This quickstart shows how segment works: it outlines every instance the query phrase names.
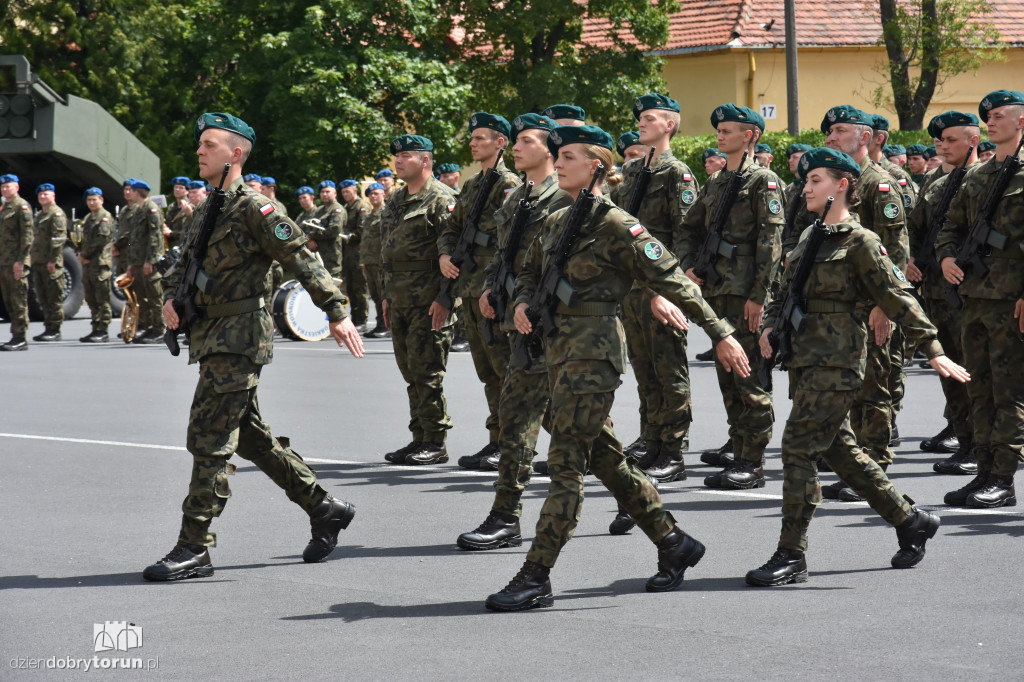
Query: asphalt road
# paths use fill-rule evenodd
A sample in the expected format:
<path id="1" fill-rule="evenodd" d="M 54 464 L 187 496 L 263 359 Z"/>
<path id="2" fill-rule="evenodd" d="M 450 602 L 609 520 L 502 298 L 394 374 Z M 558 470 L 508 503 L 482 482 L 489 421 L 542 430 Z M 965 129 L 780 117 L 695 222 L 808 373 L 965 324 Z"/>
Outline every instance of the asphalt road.
<path id="1" fill-rule="evenodd" d="M 676 593 L 647 594 L 643 582 L 656 571 L 656 548 L 640 533 L 609 537 L 615 502 L 590 476 L 583 519 L 552 574 L 555 607 L 518 614 L 490 614 L 482 601 L 507 583 L 522 564 L 527 547 L 471 554 L 455 549 L 455 538 L 484 519 L 491 503 L 493 475 L 462 471 L 454 461 L 485 444 L 485 403 L 468 354 L 452 354 L 445 386 L 455 426 L 449 437 L 451 463 L 426 469 L 384 464 L 381 454 L 408 441 L 406 393 L 387 340 L 368 341 L 368 356 L 360 361 L 329 343 L 280 342 L 259 386 L 262 415 L 313 465 L 330 492 L 357 505 L 357 515 L 327 563 L 306 566 L 299 556 L 309 537 L 308 520 L 262 473 L 238 457 L 232 498 L 215 525 L 214 577 L 171 584 L 146 584 L 140 571 L 174 546 L 192 462 L 183 445 L 196 370 L 158 346 L 86 346 L 70 340 L 0 355 L 0 517 L 3 521 L 0 566 L 0 680 L 137 679 L 301 680 L 456 679 L 946 680 L 1023 679 L 1021 566 L 1024 514 L 1016 509 L 977 511 L 945 508 L 941 496 L 967 481 L 930 472 L 938 456 L 918 452 L 918 442 L 940 429 L 943 401 L 935 373 L 910 369 L 897 461 L 889 473 L 899 489 L 942 516 L 942 526 L 919 567 L 901 572 L 888 566 L 897 545 L 895 533 L 863 503 L 825 503 L 810 526 L 809 583 L 772 589 L 747 588 L 742 576 L 773 553 L 780 526 L 781 472 L 778 444 L 789 406 L 784 375 L 776 374 L 778 426 L 768 456 L 766 488 L 748 492 L 710 491 L 700 484 L 713 470 L 700 464 L 696 452 L 725 442 L 725 418 L 711 363 L 691 363 L 694 410 L 688 480 L 663 487 L 664 500 L 682 528 L 704 542 L 709 550 Z M 618 436 L 628 443 L 638 432 L 636 387 L 627 374 L 613 411 Z M 141 648 L 95 652 L 94 634 L 126 629 L 121 620 L 142 629 Z M 528 544 L 547 485 L 539 476 L 526 495 L 523 529 Z M 88 331 L 87 320 L 65 322 L 64 337 L 74 340 Z M 690 357 L 710 346 L 702 331 L 691 331 Z M 112 669 L 136 659 L 148 670 Z"/>

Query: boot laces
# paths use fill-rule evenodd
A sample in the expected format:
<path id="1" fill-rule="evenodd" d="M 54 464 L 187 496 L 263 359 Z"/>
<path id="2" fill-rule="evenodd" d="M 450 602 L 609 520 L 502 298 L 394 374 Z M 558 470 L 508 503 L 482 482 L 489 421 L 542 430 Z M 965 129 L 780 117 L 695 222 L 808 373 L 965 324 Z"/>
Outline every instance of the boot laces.
<path id="1" fill-rule="evenodd" d="M 196 555 L 196 553 L 192 551 L 182 543 L 178 543 L 161 561 L 161 563 L 168 562 L 178 562 Z"/>
<path id="2" fill-rule="evenodd" d="M 531 562 L 526 562 L 519 571 L 501 592 L 513 592 L 519 587 L 532 579 L 538 570 L 538 566 Z"/>
<path id="3" fill-rule="evenodd" d="M 492 527 L 504 522 L 493 513 L 492 513 L 472 532 L 479 533 L 488 530 Z"/>
<path id="4" fill-rule="evenodd" d="M 759 570 L 764 571 L 773 571 L 784 566 L 790 562 L 791 558 L 788 550 L 779 548 L 773 555 Z"/>

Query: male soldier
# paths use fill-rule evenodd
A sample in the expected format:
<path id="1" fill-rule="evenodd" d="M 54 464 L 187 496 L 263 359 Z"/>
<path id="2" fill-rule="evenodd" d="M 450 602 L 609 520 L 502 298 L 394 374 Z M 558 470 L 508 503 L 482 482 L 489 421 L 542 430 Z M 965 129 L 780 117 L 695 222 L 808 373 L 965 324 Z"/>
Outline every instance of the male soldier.
<path id="1" fill-rule="evenodd" d="M 749 157 L 764 130 L 764 119 L 751 109 L 728 103 L 716 108 L 709 119 L 717 130 L 718 149 L 727 154 L 727 167 L 707 181 L 680 225 L 674 242 L 683 260 L 681 266 L 689 277 L 701 287 L 703 295 L 719 317 L 726 320 L 736 328 L 735 338 L 744 348 L 751 364 L 751 375 L 745 378 L 728 371 L 716 356 L 716 368 L 730 427 L 729 433 L 736 460 L 720 473 L 706 478 L 704 484 L 713 488 L 745 489 L 765 486 L 763 470 L 764 451 L 771 437 L 774 415 L 771 391 L 759 383 L 756 376 L 761 359 L 758 344 L 759 329 L 773 269 L 780 256 L 780 234 L 785 218 L 779 179 L 773 172 L 758 165 Z M 719 236 L 733 248 L 731 257 L 724 257 L 720 248 L 707 272 L 694 273 L 698 256 L 729 183 L 736 174 L 740 175 L 738 193 Z"/>
<path id="2" fill-rule="evenodd" d="M 478 299 L 483 289 L 485 268 L 497 250 L 495 214 L 511 190 L 519 184 L 518 175 L 507 169 L 501 156 L 510 136 L 510 125 L 504 117 L 479 111 L 469 118 L 470 148 L 473 159 L 482 165 L 482 170 L 468 179 L 456 200 L 455 208 L 442 232 L 438 241 L 439 262 L 442 275 L 450 279 L 452 296 L 462 297 L 466 330 L 475 369 L 479 379 L 483 384 L 489 413 L 485 422 L 489 435 L 488 444 L 474 454 L 459 458 L 459 466 L 470 469 L 479 469 L 481 460 L 498 455 L 498 403 L 502 386 L 508 367 L 510 347 L 504 331 L 495 330 L 495 345 L 488 344 L 483 329 L 484 320 Z M 477 268 L 470 272 L 471 264 L 464 262 L 458 266 L 450 260 L 464 231 L 487 171 L 494 166 L 497 176 L 475 225 L 474 239 L 466 260 L 472 259 Z M 434 328 L 439 331 L 442 320 L 434 319 Z"/>
<path id="3" fill-rule="evenodd" d="M 262 191 L 263 195 L 270 199 L 274 204 L 277 210 L 287 215 L 287 210 L 283 203 L 276 198 L 277 183 L 275 178 L 271 176 L 265 176 L 261 178 Z"/>
<path id="4" fill-rule="evenodd" d="M 393 172 L 389 169 L 381 169 L 375 176 L 375 181 L 378 183 L 383 185 L 385 189 L 385 197 L 387 198 L 391 193 L 395 183 Z"/>
<path id="5" fill-rule="evenodd" d="M 346 293 L 350 301 L 353 324 L 360 333 L 368 332 L 368 297 L 367 282 L 360 263 L 360 245 L 364 227 L 362 223 L 363 218 L 370 208 L 369 203 L 360 197 L 359 185 L 355 180 L 345 179 L 340 185 L 342 199 L 345 203 L 346 219 L 344 223 L 344 240 L 342 276 Z"/>
<path id="6" fill-rule="evenodd" d="M 370 297 L 375 304 L 375 328 L 362 334 L 368 338 L 389 338 L 390 333 L 385 325 L 382 307 L 383 298 L 382 291 L 381 252 L 381 218 L 385 197 L 383 184 L 374 182 L 367 186 L 365 194 L 372 209 L 364 215 L 364 225 L 360 253 L 360 262 L 364 269 L 364 275 L 367 282 Z"/>
<path id="7" fill-rule="evenodd" d="M 31 260 L 30 253 L 33 242 L 33 218 L 31 205 L 19 196 L 19 177 L 12 174 L 0 175 L 0 193 L 5 201 L 0 212 L 0 294 L 11 321 L 11 338 L 7 343 L 0 345 L 0 351 L 20 351 L 27 350 L 26 332 L 28 327 L 28 310 L 27 299 Z"/>
<path id="8" fill-rule="evenodd" d="M 315 217 L 318 210 L 315 204 L 315 190 L 310 186 L 301 186 L 295 192 L 295 196 L 300 206 L 301 210 L 295 221 L 304 231 L 309 229 L 304 226 L 304 222 Z"/>
<path id="9" fill-rule="evenodd" d="M 892 163 L 900 168 L 905 170 L 907 159 L 907 149 L 902 145 L 886 145 L 883 150 L 886 157 Z"/>
<path id="10" fill-rule="evenodd" d="M 437 241 L 448 215 L 456 207 L 450 189 L 432 177 L 432 141 L 419 135 L 403 135 L 391 141 L 390 150 L 395 158 L 396 173 L 406 184 L 386 199 L 381 217 L 382 246 L 381 255 L 384 277 L 382 310 L 386 326 L 391 330 L 396 361 L 408 388 L 412 442 L 385 455 L 386 460 L 395 464 L 422 465 L 445 463 L 448 457 L 444 442 L 452 423 L 447 411 L 443 382 L 452 335 L 450 315 L 440 331 L 432 329 L 432 320 L 447 315 L 447 311 L 434 300 L 440 291 L 441 277 L 438 267 Z"/>
<path id="11" fill-rule="evenodd" d="M 45 327 L 43 333 L 32 338 L 38 342 L 61 341 L 60 329 L 64 318 L 62 302 L 64 285 L 63 248 L 67 238 L 67 220 L 63 211 L 56 205 L 54 184 L 44 183 L 35 189 L 41 209 L 35 216 L 31 259 L 35 266 L 33 270 L 33 283 L 43 314 Z"/>
<path id="12" fill-rule="evenodd" d="M 646 445 L 634 455 L 640 460 L 638 465 L 657 481 L 668 482 L 687 478 L 682 453 L 689 449 L 688 435 L 691 418 L 691 405 L 686 332 L 662 323 L 652 312 L 647 288 L 636 282 L 622 303 L 622 315 L 629 359 L 637 381 L 640 400 L 641 435 Z M 696 200 L 700 188 L 688 166 L 673 155 L 669 143 L 677 132 L 680 120 L 680 107 L 677 100 L 657 93 L 650 93 L 636 99 L 632 108 L 633 116 L 638 120 L 639 140 L 648 155 L 653 147 L 654 156 L 650 164 L 651 175 L 635 216 L 652 236 L 677 254 L 680 244 L 673 244 L 674 231 Z M 624 163 L 622 182 L 613 188 L 610 195 L 611 201 L 627 211 L 644 170 L 645 159 Z"/>
<path id="13" fill-rule="evenodd" d="M 564 104 L 558 104 L 547 107 L 542 113 L 543 116 L 554 120 L 557 125 L 565 125 L 578 127 L 585 125 L 586 114 L 584 109 L 576 105 Z"/>
<path id="14" fill-rule="evenodd" d="M 184 207 L 187 203 L 188 185 L 191 181 L 189 177 L 177 176 L 172 179 L 172 189 L 173 199 L 168 205 L 163 228 L 163 235 L 168 249 L 180 244 L 191 221 L 191 207 L 187 212 Z"/>
<path id="15" fill-rule="evenodd" d="M 343 233 L 346 217 L 345 211 L 338 202 L 336 184 L 331 180 L 323 180 L 319 185 L 319 192 L 322 205 L 316 217 L 319 221 L 319 227 L 304 224 L 303 229 L 307 232 L 309 248 L 318 253 L 331 276 L 341 280 L 343 259 Z"/>
<path id="16" fill-rule="evenodd" d="M 884 153 L 884 149 L 889 138 L 889 120 L 881 115 L 876 114 L 868 116 L 872 123 L 872 138 L 869 144 L 868 153 L 872 161 L 880 166 L 896 179 L 903 195 L 905 212 L 909 215 L 913 209 L 917 196 L 915 186 L 909 174 L 901 167 L 890 161 Z"/>
<path id="17" fill-rule="evenodd" d="M 207 197 L 206 183 L 202 181 L 191 181 L 188 185 L 188 200 L 192 207 L 196 207 Z"/>
<path id="18" fill-rule="evenodd" d="M 131 228 L 132 216 L 137 208 L 131 199 L 132 193 L 131 185 L 135 178 L 127 178 L 122 182 L 123 194 L 125 204 L 118 209 L 115 216 L 114 242 L 112 248 L 112 257 L 117 259 L 116 266 L 112 274 L 116 276 L 127 273 L 130 264 L 127 255 L 128 246 L 131 240 Z"/>
<path id="19" fill-rule="evenodd" d="M 84 343 L 103 343 L 109 341 L 108 328 L 112 318 L 110 303 L 111 253 L 114 232 L 112 216 L 103 206 L 104 200 L 102 190 L 97 187 L 91 187 L 85 191 L 84 197 L 90 212 L 83 223 L 82 238 L 78 254 L 79 261 L 83 266 L 83 278 L 86 302 L 90 308 L 92 331 L 79 340 Z"/>
<path id="20" fill-rule="evenodd" d="M 912 179 L 922 192 L 924 189 L 921 184 L 927 171 L 927 165 L 925 155 L 927 149 L 924 145 L 918 144 L 914 144 L 906 147 L 906 167 L 910 174 Z"/>
<path id="21" fill-rule="evenodd" d="M 770 169 L 774 158 L 771 147 L 769 145 L 762 143 L 756 144 L 754 157 L 757 163 L 763 167 Z"/>
<path id="22" fill-rule="evenodd" d="M 988 94 L 979 105 L 979 117 L 987 122 L 989 138 L 996 146 L 995 158 L 971 168 L 947 215 L 935 249 L 946 281 L 959 287 L 958 292 L 962 299 L 962 340 L 966 368 L 973 378 L 967 389 L 970 396 L 974 451 L 978 469 L 976 478 L 959 490 L 948 493 L 943 500 L 947 505 L 986 508 L 1016 505 L 1014 476 L 1024 453 L 1024 329 L 1024 270 L 1020 245 L 1024 239 L 1024 215 L 1018 193 L 1024 179 L 1024 171 L 1017 171 L 991 215 L 991 230 L 1006 237 L 1005 249 L 987 245 L 975 255 L 989 272 L 983 275 L 976 266 L 963 270 L 958 263 L 958 253 L 979 215 L 1000 167 L 1018 148 L 1024 128 L 1024 92 L 1000 90 Z"/>
<path id="23" fill-rule="evenodd" d="M 243 178 L 244 184 L 258 194 L 263 194 L 262 176 L 255 173 L 245 174 Z"/>
<path id="24" fill-rule="evenodd" d="M 979 143 L 978 147 L 979 157 L 979 162 L 984 163 L 995 156 L 996 147 L 994 143 L 988 140 L 986 140 Z"/>
<path id="25" fill-rule="evenodd" d="M 457 195 L 460 191 L 459 187 L 461 172 L 460 165 L 453 163 L 445 163 L 439 165 L 437 169 L 438 176 L 438 180 L 451 188 Z"/>
<path id="26" fill-rule="evenodd" d="M 925 156 L 926 162 L 926 167 L 928 171 L 933 171 L 942 166 L 942 156 L 935 145 L 932 146 L 927 148 Z"/>
<path id="27" fill-rule="evenodd" d="M 623 165 L 628 162 L 634 159 L 645 159 L 649 151 L 647 147 L 640 143 L 639 131 L 628 131 L 620 135 L 616 143 L 616 148 L 619 154 L 623 159 Z"/>
<path id="28" fill-rule="evenodd" d="M 363 356 L 361 340 L 344 313 L 342 295 L 333 285 L 330 277 L 305 246 L 305 235 L 285 216 L 277 214 L 272 203 L 243 184 L 240 173 L 255 140 L 253 129 L 236 117 L 221 113 L 206 113 L 199 118 L 195 128 L 200 175 L 209 182 L 219 184 L 226 163 L 231 164 L 225 183 L 228 196 L 210 235 L 208 256 L 200 266 L 214 285 L 208 294 L 197 292 L 195 302 L 203 313 L 190 329 L 189 363 L 199 363 L 199 378 L 190 413 L 187 446 L 193 457 L 192 479 L 182 507 L 183 515 L 177 544 L 163 559 L 145 569 L 142 577 L 155 582 L 213 575 L 208 547 L 215 546 L 215 534 L 209 530 L 213 518 L 220 515 L 230 495 L 228 476 L 236 471 L 229 460 L 235 452 L 261 469 L 310 516 L 312 537 L 303 554 L 304 562 L 320 562 L 334 550 L 340 530 L 348 526 L 354 515 L 354 505 L 333 498 L 317 481 L 314 473 L 284 439 L 275 438 L 260 415 L 256 393 L 262 367 L 273 359 L 272 326 L 264 306 L 271 259 L 281 261 L 295 274 L 315 303 L 329 316 L 331 335 L 358 357 Z M 171 270 L 163 314 L 169 329 L 178 329 L 180 320 L 171 299 L 182 272 Z"/>
<path id="29" fill-rule="evenodd" d="M 908 229 L 912 254 L 928 251 L 934 252 L 935 242 L 924 243 L 935 219 L 934 211 L 947 190 L 950 171 L 966 161 L 969 166 L 977 162 L 976 148 L 980 137 L 979 120 L 974 114 L 950 111 L 934 117 L 929 124 L 929 133 L 942 139 L 944 164 L 940 171 L 943 175 L 929 185 L 926 193 L 918 197 L 918 203 L 909 218 Z M 940 376 L 940 382 L 946 398 L 945 417 L 949 425 L 938 435 L 921 443 L 922 449 L 929 452 L 944 451 L 954 453 L 948 459 L 934 464 L 933 469 L 938 473 L 968 475 L 977 474 L 977 464 L 973 453 L 969 395 L 963 383 Z M 924 278 L 912 255 L 907 268 L 907 278 L 919 286 L 920 294 L 929 317 L 938 330 L 938 337 L 949 357 L 958 364 L 963 364 L 963 349 L 961 341 L 961 312 L 945 300 L 945 281 L 940 270 L 932 268 Z M 955 447 L 946 440 L 954 433 L 956 437 Z M 973 147 L 970 158 L 967 151 Z"/>
<path id="30" fill-rule="evenodd" d="M 705 170 L 709 178 L 715 173 L 725 168 L 727 161 L 727 156 L 716 147 L 705 149 L 702 155 L 702 159 L 704 164 Z M 708 361 L 711 357 L 709 354 Z"/>
<path id="31" fill-rule="evenodd" d="M 164 252 L 162 233 L 163 221 L 159 207 L 149 198 L 150 186 L 145 181 L 134 179 L 131 185 L 131 200 L 135 207 L 130 220 L 130 240 L 126 253 L 129 274 L 133 279 L 132 289 L 137 295 L 139 306 L 139 328 L 143 333 L 136 336 L 133 342 L 141 344 L 162 344 L 164 329 L 160 309 L 163 296 L 162 277 L 153 265 Z"/>

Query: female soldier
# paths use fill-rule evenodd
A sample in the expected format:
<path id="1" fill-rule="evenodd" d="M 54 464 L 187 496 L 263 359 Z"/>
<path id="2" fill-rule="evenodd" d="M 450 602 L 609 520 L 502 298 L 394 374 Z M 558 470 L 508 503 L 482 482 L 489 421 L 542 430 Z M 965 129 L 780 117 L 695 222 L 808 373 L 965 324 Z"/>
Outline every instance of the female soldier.
<path id="1" fill-rule="evenodd" d="M 881 468 L 858 447 L 848 416 L 854 398 L 864 378 L 868 330 L 865 320 L 855 314 L 856 303 L 869 300 L 879 305 L 889 318 L 904 325 L 908 334 L 940 374 L 963 382 L 970 379 L 965 370 L 944 356 L 937 333 L 912 295 L 904 274 L 891 261 L 876 234 L 862 227 L 848 209 L 859 201 L 855 187 L 861 168 L 848 154 L 819 147 L 804 154 L 799 165 L 808 211 L 822 213 L 830 196 L 835 198 L 824 220 L 829 232 L 814 257 L 815 264 L 804 288 L 806 318 L 792 338 L 792 358 L 788 361 L 793 407 L 782 438 L 783 484 L 782 531 L 777 551 L 765 565 L 746 574 L 746 583 L 759 587 L 807 581 L 805 553 L 809 523 L 822 498 L 815 461 L 819 455 L 896 530 L 900 549 L 890 560 L 894 568 L 909 568 L 924 559 L 926 541 L 935 535 L 940 523 L 938 516 L 911 507 L 911 501 L 898 493 Z M 773 355 L 768 339 L 807 243 L 807 232 L 791 254 L 782 282 L 783 295 L 773 301 L 766 312 L 760 347 L 765 358 Z M 873 341 L 882 343 L 889 330 L 875 329 Z"/>
<path id="2" fill-rule="evenodd" d="M 648 591 L 670 591 L 680 584 L 685 569 L 696 564 L 704 554 L 704 545 L 683 533 L 663 506 L 658 493 L 640 472 L 627 465 L 619 442 L 610 430 L 608 415 L 626 362 L 624 332 L 616 312 L 636 278 L 684 309 L 686 316 L 700 324 L 716 343 L 721 362 L 731 370 L 749 374 L 749 363 L 728 322 L 719 320 L 678 266 L 678 261 L 632 217 L 615 206 L 595 187 L 596 198 L 585 214 L 579 234 L 572 246 L 564 274 L 579 298 L 574 306 L 559 304 L 554 313 L 555 331 L 544 339 L 550 386 L 551 438 L 548 461 L 550 488 L 540 516 L 535 538 L 522 569 L 504 589 L 486 599 L 488 609 L 510 611 L 553 605 L 549 571 L 578 523 L 583 495 L 583 477 L 588 468 L 599 478 L 659 549 L 658 573 L 647 581 Z M 612 138 L 597 126 L 559 126 L 548 135 L 548 146 L 555 157 L 559 186 L 577 200 L 601 165 L 612 170 Z M 534 331 L 527 313 L 529 300 L 538 286 L 551 249 L 558 239 L 569 206 L 549 215 L 529 250 L 513 294 L 515 327 L 522 334 Z M 675 324 L 681 316 L 679 309 L 658 316 Z M 597 438 L 604 428 L 606 438 Z"/>

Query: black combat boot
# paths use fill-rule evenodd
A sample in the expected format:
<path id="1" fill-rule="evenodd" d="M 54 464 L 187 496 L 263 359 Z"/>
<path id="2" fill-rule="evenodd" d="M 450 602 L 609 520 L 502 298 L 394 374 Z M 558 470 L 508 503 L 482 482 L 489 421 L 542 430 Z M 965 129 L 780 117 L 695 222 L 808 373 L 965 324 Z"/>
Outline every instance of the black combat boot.
<path id="1" fill-rule="evenodd" d="M 470 344 L 467 338 L 459 338 L 454 340 L 449 351 L 454 352 L 468 352 L 470 349 Z"/>
<path id="2" fill-rule="evenodd" d="M 7 343 L 0 345 L 0 351 L 26 351 L 28 347 L 24 334 L 19 336 L 13 336 Z"/>
<path id="3" fill-rule="evenodd" d="M 660 453 L 656 461 L 649 467 L 645 471 L 650 478 L 662 483 L 685 480 L 687 476 L 682 452 L 677 449 L 662 447 Z"/>
<path id="4" fill-rule="evenodd" d="M 662 452 L 662 444 L 659 440 L 658 442 L 652 442 L 649 446 L 645 446 L 643 450 L 639 452 L 639 456 L 636 459 L 636 467 L 643 471 L 653 467 L 660 457 Z"/>
<path id="5" fill-rule="evenodd" d="M 527 560 L 520 570 L 508 585 L 499 592 L 491 595 L 485 601 L 486 608 L 493 611 L 517 611 L 530 609 L 551 607 L 554 603 L 549 575 L 550 569 L 538 563 Z"/>
<path id="6" fill-rule="evenodd" d="M 316 563 L 325 560 L 331 553 L 335 549 L 340 531 L 348 527 L 355 514 L 355 505 L 337 499 L 328 494 L 310 513 L 311 531 L 312 536 L 303 553 L 303 560 L 307 563 Z"/>
<path id="7" fill-rule="evenodd" d="M 164 333 L 162 330 L 150 329 L 143 336 L 139 337 L 137 336 L 132 343 L 144 344 L 142 345 L 154 345 L 163 343 L 163 337 Z"/>
<path id="8" fill-rule="evenodd" d="M 699 353 L 694 356 L 697 361 L 712 361 L 714 358 L 714 347 L 704 352 Z"/>
<path id="9" fill-rule="evenodd" d="M 33 337 L 33 340 L 37 342 L 53 342 L 63 340 L 59 329 L 46 328 L 43 333 Z"/>
<path id="10" fill-rule="evenodd" d="M 749 571 L 746 575 L 745 580 L 748 585 L 761 587 L 778 586 L 793 583 L 803 583 L 808 581 L 808 573 L 805 555 L 803 551 L 793 549 L 779 548 L 773 555 L 766 564 L 757 569 Z"/>
<path id="11" fill-rule="evenodd" d="M 979 470 L 977 476 L 960 489 L 949 492 L 944 497 L 944 504 L 956 507 L 966 507 L 968 498 L 972 494 L 981 490 L 986 486 L 990 473 L 988 470 Z"/>
<path id="12" fill-rule="evenodd" d="M 850 502 L 857 502 L 864 501 L 863 497 L 859 495 L 848 486 L 841 479 L 827 486 L 822 486 L 822 497 L 826 499 Z"/>
<path id="13" fill-rule="evenodd" d="M 951 454 L 956 452 L 959 448 L 959 442 L 955 435 L 955 430 L 952 424 L 948 423 L 936 436 L 921 441 L 920 446 L 921 451 L 926 452 Z"/>
<path id="14" fill-rule="evenodd" d="M 1013 476 L 1001 476 L 990 474 L 984 487 L 969 495 L 966 500 L 966 506 L 973 508 L 993 508 L 1016 505 L 1014 482 Z"/>
<path id="15" fill-rule="evenodd" d="M 717 449 L 703 451 L 700 457 L 701 462 L 710 466 L 724 468 L 730 466 L 734 461 L 733 453 L 734 453 L 731 437 L 724 445 Z"/>
<path id="16" fill-rule="evenodd" d="M 891 434 L 889 443 L 889 447 L 897 447 L 901 444 L 901 440 L 899 432 L 898 426 L 894 421 L 891 430 Z"/>
<path id="17" fill-rule="evenodd" d="M 740 490 L 744 489 L 761 488 L 765 486 L 765 479 L 763 471 L 763 467 L 748 461 L 737 461 L 723 471 L 705 478 L 704 486 L 715 489 L 735 489 Z"/>
<path id="18" fill-rule="evenodd" d="M 955 454 L 944 460 L 934 464 L 933 469 L 936 473 L 951 475 L 974 475 L 978 473 L 978 468 L 972 445 L 967 438 L 958 449 Z"/>
<path id="19" fill-rule="evenodd" d="M 421 441 L 416 441 L 414 440 L 405 446 L 393 451 L 386 453 L 384 457 L 386 461 L 396 464 L 403 464 L 407 455 L 419 449 L 422 444 Z"/>
<path id="20" fill-rule="evenodd" d="M 205 546 L 184 543 L 179 541 L 165 557 L 156 563 L 145 568 L 143 572 L 144 579 L 150 581 L 170 581 L 201 577 L 213 576 L 214 572 L 208 550 Z"/>
<path id="21" fill-rule="evenodd" d="M 444 443 L 421 442 L 417 449 L 407 454 L 404 463 L 407 465 L 426 465 L 446 463 L 449 460 L 446 448 Z"/>
<path id="22" fill-rule="evenodd" d="M 690 536 L 684 534 L 678 527 L 674 527 L 672 531 L 656 544 L 658 549 L 658 573 L 647 580 L 646 585 L 647 592 L 662 592 L 671 591 L 677 588 L 683 580 L 686 568 L 695 566 L 704 556 L 706 549 L 704 545 Z"/>
<path id="23" fill-rule="evenodd" d="M 500 452 L 497 443 L 491 442 L 486 445 L 479 451 L 471 455 L 467 455 L 459 458 L 458 462 L 459 466 L 468 469 L 480 469 L 481 465 L 481 461 L 493 454 L 497 454 Z"/>
<path id="24" fill-rule="evenodd" d="M 615 518 L 611 523 L 609 527 L 609 533 L 613 535 L 622 535 L 628 533 L 636 524 L 636 522 L 620 503 L 617 508 L 617 513 Z"/>
<path id="25" fill-rule="evenodd" d="M 533 473 L 538 475 L 549 476 L 548 466 L 548 462 L 545 460 L 534 460 L 532 463 Z"/>
<path id="26" fill-rule="evenodd" d="M 109 341 L 109 336 L 105 332 L 94 330 L 85 336 L 80 338 L 79 341 L 83 343 L 105 343 Z"/>
<path id="27" fill-rule="evenodd" d="M 641 435 L 633 442 L 624 448 L 623 452 L 625 456 L 637 459 L 642 458 L 647 449 L 647 443 L 643 435 Z"/>
<path id="28" fill-rule="evenodd" d="M 503 517 L 492 511 L 482 524 L 472 531 L 461 534 L 457 540 L 458 547 L 467 550 L 488 550 L 506 547 L 517 547 L 522 545 L 522 540 L 519 519 Z"/>
<path id="29" fill-rule="evenodd" d="M 941 522 L 937 515 L 914 508 L 912 514 L 902 523 L 896 527 L 897 536 L 900 550 L 890 559 L 892 567 L 901 569 L 913 567 L 925 557 L 925 542 L 935 536 Z"/>

